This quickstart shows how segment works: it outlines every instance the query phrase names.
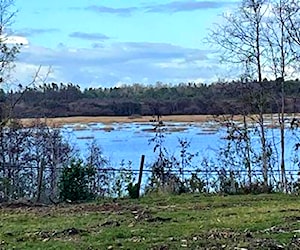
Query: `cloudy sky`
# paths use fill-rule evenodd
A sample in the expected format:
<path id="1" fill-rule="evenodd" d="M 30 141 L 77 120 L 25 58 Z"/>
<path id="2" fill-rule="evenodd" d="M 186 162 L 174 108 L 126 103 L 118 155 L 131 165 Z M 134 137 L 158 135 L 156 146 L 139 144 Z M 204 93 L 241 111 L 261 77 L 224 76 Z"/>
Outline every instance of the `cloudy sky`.
<path id="1" fill-rule="evenodd" d="M 229 10 L 236 7 L 236 2 L 232 0 L 222 1 L 168 0 L 52 0 L 15 0 L 15 6 L 18 11 L 12 26 L 14 33 L 24 44 L 18 59 L 15 76 L 21 81 L 28 81 L 40 65 L 45 73 L 51 68 L 47 81 L 64 82 L 71 82 L 86 87 L 108 87 L 136 83 L 153 84 L 158 81 L 175 84 L 189 81 L 209 83 L 219 78 L 226 78 L 229 72 L 221 69 L 216 52 L 203 41 L 213 24 L 220 21 L 220 15 Z"/>

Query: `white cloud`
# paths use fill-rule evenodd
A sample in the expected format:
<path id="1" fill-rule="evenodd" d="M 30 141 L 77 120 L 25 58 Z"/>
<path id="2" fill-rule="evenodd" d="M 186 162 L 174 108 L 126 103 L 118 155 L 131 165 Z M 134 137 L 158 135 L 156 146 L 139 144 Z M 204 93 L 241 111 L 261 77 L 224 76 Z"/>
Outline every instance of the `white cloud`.
<path id="1" fill-rule="evenodd" d="M 14 82 L 17 84 L 21 83 L 24 87 L 30 84 L 34 84 L 37 85 L 54 80 L 58 77 L 57 72 L 54 71 L 54 70 L 47 66 L 42 67 L 42 66 L 34 64 L 20 62 L 16 62 L 16 66 L 14 69 Z"/>
<path id="2" fill-rule="evenodd" d="M 70 48 L 64 45 L 60 45 L 55 49 L 51 49 L 33 45 L 25 46 L 21 51 L 18 67 L 22 67 L 22 70 L 16 70 L 17 79 L 30 79 L 35 71 L 40 65 L 46 68 L 51 67 L 52 71 L 48 78 L 55 82 L 71 82 L 75 84 L 79 84 L 83 87 L 116 86 L 122 84 L 144 83 L 149 84 L 159 81 L 167 83 L 175 83 L 191 81 L 191 79 L 213 79 L 220 68 L 209 58 L 209 54 L 213 51 L 205 51 L 197 49 L 186 48 L 165 43 L 139 43 L 128 42 L 124 43 L 118 43 L 108 44 L 100 48 Z"/>
<path id="3" fill-rule="evenodd" d="M 27 45 L 29 44 L 29 40 L 28 42 L 27 38 L 20 36 L 2 36 L 3 37 L 0 37 L 1 41 L 2 39 L 4 43 L 9 44 L 16 44 Z"/>

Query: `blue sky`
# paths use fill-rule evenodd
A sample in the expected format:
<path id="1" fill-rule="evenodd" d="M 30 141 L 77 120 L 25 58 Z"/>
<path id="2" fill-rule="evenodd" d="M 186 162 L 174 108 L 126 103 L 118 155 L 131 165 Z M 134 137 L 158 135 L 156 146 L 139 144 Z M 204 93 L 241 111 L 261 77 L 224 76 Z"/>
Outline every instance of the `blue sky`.
<path id="1" fill-rule="evenodd" d="M 51 66 L 47 81 L 71 82 L 84 87 L 109 87 L 135 83 L 154 84 L 158 81 L 175 84 L 189 81 L 209 83 L 219 78 L 226 78 L 228 73 L 219 64 L 217 53 L 203 41 L 212 25 L 220 20 L 220 14 L 236 7 L 236 2 L 232 1 L 160 0 L 145 1 L 135 0 L 43 0 L 15 0 L 15 6 L 18 11 L 12 26 L 14 34 L 26 41 L 19 56 L 15 71 L 16 77 L 20 81 L 29 81 L 32 76 L 39 66 L 42 66 L 42 73 L 46 74 Z"/>

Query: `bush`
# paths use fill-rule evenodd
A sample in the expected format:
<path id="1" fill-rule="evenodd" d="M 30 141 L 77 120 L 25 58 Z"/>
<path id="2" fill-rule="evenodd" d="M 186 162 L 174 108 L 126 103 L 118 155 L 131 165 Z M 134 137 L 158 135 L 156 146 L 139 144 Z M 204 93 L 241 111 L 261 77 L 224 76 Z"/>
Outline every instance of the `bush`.
<path id="1" fill-rule="evenodd" d="M 192 173 L 190 179 L 187 180 L 189 184 L 190 192 L 194 193 L 199 192 L 197 193 L 202 193 L 206 191 L 205 189 L 205 185 L 204 181 L 200 179 L 197 175 L 197 173 Z"/>
<path id="2" fill-rule="evenodd" d="M 138 184 L 134 184 L 133 186 L 132 182 L 128 184 L 127 189 L 128 193 L 130 198 L 135 199 L 139 198 L 139 193 Z"/>
<path id="3" fill-rule="evenodd" d="M 59 186 L 60 194 L 60 198 L 64 201 L 68 200 L 72 201 L 83 201 L 92 199 L 95 197 L 94 193 L 90 190 L 89 185 L 90 181 L 89 180 L 93 179 L 96 173 L 94 168 L 83 165 L 82 160 L 72 160 L 70 165 L 63 167 L 62 174 L 60 180 Z"/>
<path id="4" fill-rule="evenodd" d="M 266 186 L 265 186 L 263 182 L 257 181 L 256 182 L 246 185 L 242 185 L 240 188 L 239 193 L 242 194 L 255 194 L 272 193 L 273 191 L 273 186 L 270 185 Z"/>

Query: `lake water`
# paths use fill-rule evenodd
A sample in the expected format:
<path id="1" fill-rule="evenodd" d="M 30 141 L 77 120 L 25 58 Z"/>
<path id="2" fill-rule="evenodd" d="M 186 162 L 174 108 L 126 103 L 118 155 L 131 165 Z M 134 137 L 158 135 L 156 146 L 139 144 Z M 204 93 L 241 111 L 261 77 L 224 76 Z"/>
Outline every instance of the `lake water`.
<path id="1" fill-rule="evenodd" d="M 118 165 L 122 160 L 131 161 L 136 165 L 139 161 L 142 154 L 144 154 L 146 162 L 151 162 L 155 159 L 154 144 L 149 142 L 153 137 L 154 139 L 156 133 L 152 131 L 154 126 L 152 124 L 138 123 L 112 123 L 108 128 L 105 124 L 92 124 L 80 125 L 76 124 L 65 126 L 66 129 L 64 133 L 68 138 L 72 144 L 76 144 L 76 148 L 80 151 L 83 156 L 87 153 L 87 145 L 94 140 L 101 146 L 104 156 L 108 158 L 112 165 Z M 210 123 L 201 124 L 197 123 L 165 123 L 163 128 L 164 142 L 164 147 L 167 148 L 170 154 L 176 154 L 180 149 L 178 139 L 187 139 L 190 143 L 189 151 L 193 153 L 200 152 L 203 154 L 211 155 L 217 148 L 221 133 L 219 129 L 216 129 L 214 124 Z"/>
<path id="2" fill-rule="evenodd" d="M 141 155 L 145 155 L 145 159 L 146 165 L 154 162 L 157 154 L 153 152 L 154 144 L 148 141 L 155 137 L 155 132 L 152 131 L 154 126 L 150 123 L 115 123 L 108 125 L 99 123 L 89 124 L 75 124 L 64 126 L 64 135 L 80 152 L 81 156 L 86 157 L 88 144 L 95 140 L 102 149 L 105 157 L 109 160 L 112 167 L 118 167 L 123 159 L 125 162 L 132 161 L 133 169 L 138 169 Z M 178 139 L 185 139 L 190 142 L 189 152 L 194 153 L 199 153 L 198 157 L 194 159 L 193 165 L 199 164 L 205 158 L 216 159 L 218 150 L 224 145 L 225 140 L 221 138 L 225 135 L 225 128 L 214 122 L 195 123 L 190 122 L 188 123 L 164 123 L 163 129 L 164 141 L 164 146 L 168 151 L 169 155 L 179 155 L 180 149 Z M 295 156 L 293 148 L 298 139 L 293 135 L 291 130 L 286 129 L 286 154 L 287 168 L 292 168 L 292 162 Z M 273 151 L 279 155 L 280 149 L 280 142 L 279 129 L 268 129 L 267 137 L 273 145 Z M 253 144 L 259 145 L 259 136 L 254 134 L 251 139 Z M 297 136 L 300 136 L 298 131 Z"/>

